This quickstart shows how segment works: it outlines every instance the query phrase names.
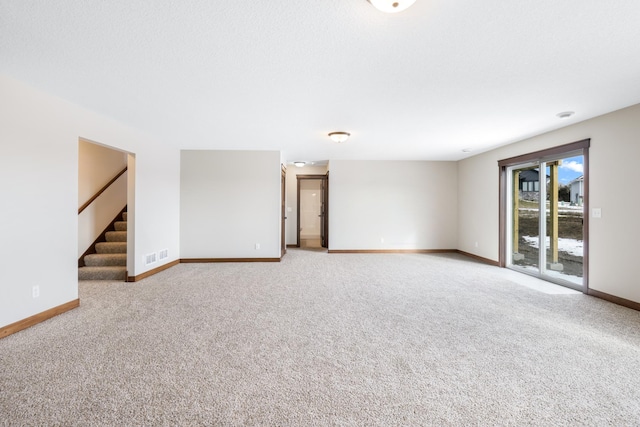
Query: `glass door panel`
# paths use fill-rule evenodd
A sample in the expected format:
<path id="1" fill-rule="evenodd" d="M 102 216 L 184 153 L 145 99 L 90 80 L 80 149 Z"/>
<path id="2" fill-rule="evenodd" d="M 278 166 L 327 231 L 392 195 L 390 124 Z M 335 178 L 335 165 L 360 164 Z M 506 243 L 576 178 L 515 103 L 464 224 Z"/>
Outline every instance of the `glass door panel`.
<path id="1" fill-rule="evenodd" d="M 547 176 L 545 218 L 544 226 L 545 230 L 545 247 L 542 273 L 547 276 L 569 282 L 580 287 L 583 285 L 583 249 L 584 245 L 583 236 L 584 211 L 583 207 L 584 195 L 583 156 L 579 155 L 544 163 Z"/>
<path id="2" fill-rule="evenodd" d="M 511 238 L 511 264 L 535 273 L 539 271 L 540 260 L 539 249 L 540 198 L 539 165 L 530 165 L 520 168 L 511 170 L 511 225 L 512 229 Z"/>

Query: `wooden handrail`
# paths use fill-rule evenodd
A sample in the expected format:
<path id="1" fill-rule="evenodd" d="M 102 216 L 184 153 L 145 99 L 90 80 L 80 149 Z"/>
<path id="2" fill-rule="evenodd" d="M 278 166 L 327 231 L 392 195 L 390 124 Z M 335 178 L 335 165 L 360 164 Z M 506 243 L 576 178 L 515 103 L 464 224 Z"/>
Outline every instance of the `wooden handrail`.
<path id="1" fill-rule="evenodd" d="M 78 214 L 79 214 L 84 210 L 95 200 L 110 186 L 122 175 L 127 171 L 127 167 L 125 165 L 125 168 L 121 171 L 103 187 L 93 196 L 78 209 Z"/>

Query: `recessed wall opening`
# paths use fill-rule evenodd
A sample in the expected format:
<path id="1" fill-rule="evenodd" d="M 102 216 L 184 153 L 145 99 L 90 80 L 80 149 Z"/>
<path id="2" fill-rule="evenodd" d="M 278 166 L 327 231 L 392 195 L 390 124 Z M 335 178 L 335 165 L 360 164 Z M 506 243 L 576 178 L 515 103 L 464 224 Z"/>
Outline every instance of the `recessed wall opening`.
<path id="1" fill-rule="evenodd" d="M 319 249 L 328 248 L 328 175 L 297 175 L 297 247 L 308 249 Z"/>
<path id="2" fill-rule="evenodd" d="M 133 270 L 133 234 L 132 230 L 133 218 L 135 159 L 134 155 L 102 144 L 80 138 L 78 144 L 78 276 L 79 280 L 128 280 L 128 273 Z"/>

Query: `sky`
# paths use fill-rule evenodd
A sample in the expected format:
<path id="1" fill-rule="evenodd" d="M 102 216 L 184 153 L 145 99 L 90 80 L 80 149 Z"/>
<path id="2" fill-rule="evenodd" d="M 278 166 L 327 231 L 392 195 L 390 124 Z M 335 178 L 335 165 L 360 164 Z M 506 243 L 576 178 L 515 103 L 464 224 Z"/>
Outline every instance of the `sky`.
<path id="1" fill-rule="evenodd" d="M 579 176 L 583 175 L 583 156 L 577 156 L 573 157 L 562 159 L 562 163 L 559 168 L 559 180 L 560 184 L 567 184 Z"/>

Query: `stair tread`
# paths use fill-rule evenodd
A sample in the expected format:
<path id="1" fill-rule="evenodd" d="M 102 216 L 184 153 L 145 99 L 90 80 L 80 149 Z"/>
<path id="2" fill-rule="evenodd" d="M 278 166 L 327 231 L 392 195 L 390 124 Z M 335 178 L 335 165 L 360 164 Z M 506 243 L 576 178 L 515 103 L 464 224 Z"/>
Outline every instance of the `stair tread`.
<path id="1" fill-rule="evenodd" d="M 101 245 L 99 246 L 109 247 L 114 246 L 112 247 L 119 246 L 117 247 L 123 246 L 121 247 L 126 247 L 126 242 L 100 242 L 96 243 L 96 246 Z"/>
<path id="2" fill-rule="evenodd" d="M 93 258 L 111 258 L 126 259 L 126 253 L 106 253 L 100 254 L 96 253 L 94 254 L 90 254 L 85 256 L 86 259 L 88 257 Z"/>

